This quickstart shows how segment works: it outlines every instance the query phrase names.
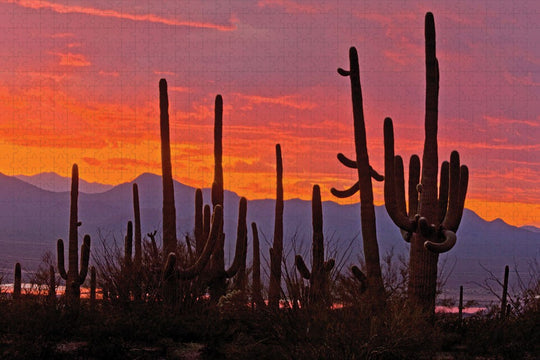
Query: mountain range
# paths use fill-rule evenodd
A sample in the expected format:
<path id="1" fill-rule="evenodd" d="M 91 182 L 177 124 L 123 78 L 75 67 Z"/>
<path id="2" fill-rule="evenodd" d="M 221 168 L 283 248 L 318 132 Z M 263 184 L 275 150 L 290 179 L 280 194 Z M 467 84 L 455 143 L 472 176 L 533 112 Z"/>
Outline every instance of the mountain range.
<path id="1" fill-rule="evenodd" d="M 15 262 L 20 262 L 24 270 L 30 271 L 36 269 L 43 254 L 48 251 L 55 254 L 56 240 L 60 238 L 67 239 L 69 220 L 69 179 L 50 173 L 31 177 L 12 177 L 0 174 L 0 204 L 3 208 L 0 218 L 0 268 L 6 280 L 10 278 Z M 530 226 L 520 228 L 507 224 L 503 220 L 485 221 L 472 211 L 465 209 L 460 227 L 457 233 L 458 241 L 454 249 L 440 257 L 440 264 L 448 278 L 446 286 L 452 296 L 461 284 L 469 296 L 482 297 L 481 290 L 477 283 L 482 283 L 488 276 L 487 269 L 501 279 L 506 264 L 513 269 L 510 280 L 512 284 L 517 284 L 517 273 L 526 281 L 530 275 L 529 266 L 539 259 L 540 252 L 540 229 Z M 115 241 L 122 247 L 127 221 L 133 219 L 132 184 L 137 182 L 139 190 L 143 234 L 156 230 L 161 233 L 162 193 L 161 176 L 145 173 L 130 182 L 111 187 L 107 185 L 81 182 L 81 192 L 79 196 L 79 218 L 82 223 L 78 235 L 91 234 L 93 257 L 104 242 L 110 245 Z M 341 205 L 327 200 L 323 203 L 324 227 L 327 253 L 345 266 L 359 262 L 362 252 L 359 204 Z M 294 253 L 301 253 L 310 258 L 311 240 L 311 201 L 292 199 L 284 202 L 284 246 L 288 264 L 292 268 Z M 268 248 L 272 240 L 275 202 L 270 199 L 248 201 L 248 223 L 256 222 L 261 236 L 261 251 L 263 270 L 267 270 Z M 398 229 L 392 222 L 383 206 L 376 206 L 377 232 L 381 256 L 393 252 L 395 262 L 398 256 L 408 257 L 408 244 L 404 242 Z M 195 189 L 175 181 L 174 185 L 176 206 L 178 240 L 193 230 L 194 198 Z M 233 261 L 239 198 L 236 193 L 225 191 L 225 206 L 226 261 Z M 203 189 L 204 203 L 210 203 L 210 189 Z M 251 260 L 251 236 L 249 227 L 248 264 Z"/>

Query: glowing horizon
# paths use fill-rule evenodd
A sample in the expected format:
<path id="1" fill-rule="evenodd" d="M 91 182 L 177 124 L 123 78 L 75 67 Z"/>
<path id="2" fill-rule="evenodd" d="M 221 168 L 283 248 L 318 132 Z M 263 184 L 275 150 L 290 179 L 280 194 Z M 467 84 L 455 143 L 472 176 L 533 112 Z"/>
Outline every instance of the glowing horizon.
<path id="1" fill-rule="evenodd" d="M 513 225 L 540 225 L 540 160 L 539 50 L 535 48 L 535 5 L 487 1 L 464 5 L 428 4 L 420 0 L 405 8 L 397 3 L 359 5 L 352 0 L 345 11 L 334 2 L 266 0 L 247 5 L 234 1 L 226 6 L 211 2 L 183 5 L 162 2 L 154 6 L 140 2 L 128 8 L 102 1 L 0 1 L 0 23 L 3 28 L 0 58 L 4 66 L 0 74 L 0 109 L 4 115 L 0 121 L 0 172 L 10 175 L 31 175 L 51 171 L 68 177 L 72 163 L 78 163 L 83 180 L 113 185 L 130 181 L 143 172 L 161 173 L 159 139 L 158 80 L 166 77 L 169 87 L 173 173 L 176 180 L 193 187 L 210 187 L 213 176 L 213 106 L 216 93 L 224 97 L 223 154 L 225 188 L 251 199 L 275 197 L 275 143 L 280 143 L 283 150 L 285 198 L 310 199 L 312 184 L 320 184 L 324 200 L 355 204 L 360 198 L 338 200 L 329 193 L 331 186 L 342 189 L 354 183 L 355 171 L 343 168 L 336 159 L 336 153 L 354 154 L 350 83 L 335 72 L 338 67 L 348 68 L 348 48 L 355 45 L 359 52 L 369 157 L 373 167 L 383 173 L 382 123 L 385 116 L 393 117 L 397 152 L 407 160 L 412 153 L 421 154 L 423 147 L 424 90 L 423 17 L 426 11 L 434 12 L 437 34 L 437 50 L 441 71 L 439 106 L 439 162 L 449 158 L 450 151 L 459 150 L 461 161 L 471 169 L 466 206 L 488 221 L 499 217 Z M 382 183 L 373 183 L 376 205 L 382 205 Z"/>

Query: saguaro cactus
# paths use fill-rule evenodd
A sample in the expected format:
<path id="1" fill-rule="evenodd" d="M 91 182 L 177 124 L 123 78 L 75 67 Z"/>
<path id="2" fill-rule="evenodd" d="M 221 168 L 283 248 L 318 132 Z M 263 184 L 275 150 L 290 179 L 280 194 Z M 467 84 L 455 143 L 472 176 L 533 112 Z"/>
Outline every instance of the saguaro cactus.
<path id="1" fill-rule="evenodd" d="M 49 270 L 49 277 L 48 296 L 50 301 L 54 301 L 56 298 L 56 282 L 55 273 L 53 265 L 50 265 Z"/>
<path id="2" fill-rule="evenodd" d="M 270 253 L 270 278 L 268 303 L 270 308 L 274 309 L 278 309 L 281 292 L 281 268 L 283 253 L 283 212 L 284 208 L 283 193 L 283 170 L 281 149 L 280 144 L 276 144 L 276 193 L 275 216 L 274 233 L 273 246 L 269 249 Z"/>
<path id="3" fill-rule="evenodd" d="M 15 265 L 14 274 L 14 281 L 12 297 L 16 300 L 20 298 L 21 294 L 21 267 L 20 263 L 17 262 Z"/>
<path id="4" fill-rule="evenodd" d="M 139 199 L 138 186 L 135 182 L 133 185 L 133 194 L 134 216 L 134 256 L 133 261 L 136 269 L 140 268 L 142 260 L 142 236 L 141 229 L 140 208 Z"/>
<path id="5" fill-rule="evenodd" d="M 66 289 L 65 293 L 66 297 L 72 306 L 78 306 L 80 297 L 80 287 L 84 282 L 87 275 L 90 252 L 90 236 L 85 234 L 81 248 L 80 270 L 78 264 L 79 257 L 78 252 L 78 227 L 82 224 L 78 220 L 78 187 L 79 177 L 77 164 L 74 164 L 72 168 L 71 200 L 70 211 L 68 263 L 68 271 L 65 270 L 64 259 L 64 244 L 62 238 L 57 241 L 57 253 L 58 271 L 60 275 L 66 282 Z"/>
<path id="6" fill-rule="evenodd" d="M 350 70 L 337 69 L 339 74 L 350 78 L 353 110 L 356 159 L 352 160 L 340 153 L 337 157 L 340 162 L 347 167 L 357 169 L 359 180 L 349 189 L 342 191 L 331 189 L 333 195 L 340 198 L 352 197 L 356 192 L 360 193 L 362 235 L 367 277 L 367 289 L 373 306 L 380 307 L 385 303 L 385 294 L 381 272 L 379 252 L 377 239 L 375 213 L 373 201 L 372 178 L 381 182 L 384 178 L 375 171 L 369 163 L 363 106 L 358 56 L 355 47 L 349 49 Z"/>
<path id="7" fill-rule="evenodd" d="M 209 287 L 211 299 L 216 303 L 226 292 L 227 284 L 226 280 L 235 276 L 241 267 L 242 261 L 244 257 L 243 263 L 245 263 L 246 250 L 247 242 L 241 238 L 237 238 L 234 259 L 229 269 L 225 269 L 224 251 L 225 235 L 223 232 L 223 213 L 221 213 L 222 218 L 221 221 L 222 227 L 216 245 L 212 254 L 211 261 L 209 268 Z M 217 95 L 215 99 L 214 143 L 214 159 L 215 163 L 214 180 L 212 187 L 212 204 L 215 208 L 219 204 L 223 209 L 224 199 L 224 188 L 223 179 L 222 156 L 223 151 L 222 145 L 223 109 L 223 100 L 221 95 Z M 203 231 L 206 231 L 206 225 L 203 225 Z M 241 206 L 243 200 L 240 200 Z M 206 209 L 205 214 L 204 218 L 206 218 Z"/>
<path id="8" fill-rule="evenodd" d="M 409 214 L 406 209 L 403 168 L 403 162 L 401 156 L 394 156 L 394 140 L 392 120 L 387 117 L 384 122 L 385 174 L 384 196 L 387 212 L 395 224 L 402 229 L 405 240 L 411 242 L 409 276 L 409 297 L 412 302 L 421 306 L 427 312 L 433 314 L 435 306 L 438 254 L 450 250 L 456 242 L 456 232 L 460 223 L 463 211 L 468 182 L 468 168 L 464 165 L 460 166 L 458 151 L 452 151 L 450 162 L 443 162 L 441 169 L 439 195 L 437 195 L 438 160 L 437 137 L 438 115 L 439 73 L 438 61 L 436 57 L 435 28 L 433 14 L 427 13 L 425 19 L 426 83 L 425 124 L 425 139 L 422 163 L 421 179 L 419 182 L 420 170 L 420 161 L 416 155 L 411 156 L 409 176 Z"/>
<path id="9" fill-rule="evenodd" d="M 264 305 L 264 303 L 261 292 L 260 254 L 260 248 L 259 243 L 258 230 L 255 222 L 251 223 L 253 238 L 253 254 L 252 277 L 252 304 L 258 308 L 262 308 Z"/>
<path id="10" fill-rule="evenodd" d="M 176 213 L 175 206 L 171 159 L 170 146 L 168 103 L 167 84 L 166 79 L 161 79 L 159 83 L 160 105 L 160 123 L 161 145 L 162 174 L 163 194 L 163 253 L 165 258 L 170 253 L 176 251 L 177 242 L 176 233 Z"/>
<path id="11" fill-rule="evenodd" d="M 212 217 L 212 223 L 209 235 L 205 243 L 205 246 L 201 254 L 191 266 L 185 269 L 178 269 L 176 266 L 176 253 L 172 252 L 168 254 L 167 260 L 164 268 L 163 275 L 164 280 L 171 278 L 186 280 L 192 279 L 200 274 L 209 260 L 218 239 L 221 230 L 222 208 L 220 205 L 216 205 L 214 209 L 214 213 Z"/>
<path id="12" fill-rule="evenodd" d="M 505 268 L 503 284 L 503 291 L 501 301 L 500 319 L 505 319 L 508 314 L 507 309 L 507 300 L 508 288 L 509 268 L 506 264 Z"/>
<path id="13" fill-rule="evenodd" d="M 296 255 L 295 260 L 296 267 L 304 279 L 309 280 L 310 284 L 309 295 L 309 304 L 315 307 L 322 306 L 326 306 L 331 305 L 328 290 L 328 279 L 331 271 L 335 264 L 334 258 L 324 262 L 324 247 L 323 224 L 322 204 L 321 200 L 320 187 L 314 184 L 312 196 L 312 223 L 313 231 L 312 254 L 312 269 L 310 273 L 301 255 Z"/>

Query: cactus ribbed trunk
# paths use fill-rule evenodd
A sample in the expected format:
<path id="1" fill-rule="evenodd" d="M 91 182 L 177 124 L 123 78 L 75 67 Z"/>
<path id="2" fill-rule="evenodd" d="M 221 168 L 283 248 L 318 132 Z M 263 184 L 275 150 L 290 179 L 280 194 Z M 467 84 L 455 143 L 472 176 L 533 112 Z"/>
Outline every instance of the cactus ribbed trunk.
<path id="1" fill-rule="evenodd" d="M 163 254 L 165 259 L 170 252 L 176 252 L 177 241 L 176 234 L 176 213 L 175 206 L 171 159 L 169 125 L 167 83 L 165 79 L 161 79 L 159 83 L 160 107 L 160 123 L 161 145 L 162 174 L 163 194 Z"/>
<path id="2" fill-rule="evenodd" d="M 312 193 L 312 226 L 313 230 L 312 251 L 312 269 L 310 273 L 301 255 L 296 255 L 295 259 L 295 263 L 298 270 L 304 278 L 310 280 L 309 299 L 309 305 L 316 310 L 320 310 L 329 307 L 332 303 L 328 287 L 328 282 L 330 273 L 334 266 L 336 260 L 332 259 L 324 262 L 324 249 L 323 220 L 322 205 L 320 189 L 319 185 L 314 185 Z"/>
<path id="3" fill-rule="evenodd" d="M 57 254 L 58 270 L 61 276 L 66 282 L 66 286 L 65 295 L 71 307 L 75 310 L 78 308 L 80 300 L 80 286 L 84 283 L 88 270 L 90 251 L 90 236 L 85 234 L 81 248 L 80 269 L 78 263 L 79 258 L 78 253 L 78 227 L 82 224 L 78 220 L 78 185 L 79 177 L 77 163 L 72 166 L 72 181 L 71 188 L 69 233 L 68 266 L 68 271 L 66 271 L 64 260 L 64 244 L 62 238 L 57 241 Z"/>
<path id="4" fill-rule="evenodd" d="M 437 130 L 438 122 L 439 67 L 436 55 L 435 27 L 433 15 L 427 12 L 425 19 L 426 89 L 425 114 L 425 137 L 421 175 L 419 159 L 416 155 L 411 156 L 409 175 L 409 211 L 407 215 L 405 200 L 403 161 L 401 157 L 394 154 L 394 140 L 392 119 L 386 118 L 384 122 L 385 178 L 384 196 L 387 212 L 395 224 L 401 228 L 405 240 L 411 242 L 410 255 L 408 296 L 411 302 L 419 306 L 428 314 L 434 314 L 437 282 L 437 268 L 439 253 L 449 251 L 456 243 L 456 232 L 461 221 L 468 184 L 468 168 L 464 165 L 460 165 L 459 154 L 456 150 L 451 153 L 450 162 L 442 162 L 441 169 L 440 183 L 437 187 L 438 169 Z"/>
<path id="5" fill-rule="evenodd" d="M 252 278 L 252 303 L 255 307 L 259 309 L 263 307 L 264 303 L 261 292 L 261 285 L 260 252 L 260 246 L 259 241 L 258 230 L 255 222 L 251 224 L 253 236 L 253 255 Z"/>
<path id="6" fill-rule="evenodd" d="M 214 137 L 214 179 L 212 187 L 212 203 L 213 207 L 219 205 L 224 209 L 224 188 L 223 179 L 222 156 L 222 142 L 223 100 L 220 94 L 215 97 Z M 211 297 L 213 301 L 217 302 L 221 296 L 225 295 L 227 286 L 226 279 L 223 275 L 225 269 L 224 252 L 224 247 L 225 235 L 222 229 L 219 234 L 218 240 L 213 252 L 210 266 L 211 270 L 210 291 Z M 223 227 L 223 217 L 221 223 Z"/>
<path id="7" fill-rule="evenodd" d="M 274 235 L 272 248 L 270 248 L 270 273 L 269 296 L 268 302 L 270 308 L 275 310 L 279 308 L 279 301 L 281 297 L 281 266 L 283 254 L 283 212 L 284 208 L 283 195 L 283 174 L 282 157 L 280 144 L 276 144 L 276 197 L 275 212 Z"/>
<path id="8" fill-rule="evenodd" d="M 14 273 L 14 277 L 13 294 L 12 292 L 13 299 L 17 300 L 20 298 L 21 294 L 21 267 L 20 263 L 16 263 L 15 266 Z"/>
<path id="9" fill-rule="evenodd" d="M 133 185 L 133 194 L 134 216 L 134 250 L 135 250 L 133 262 L 136 269 L 140 269 L 142 260 L 142 234 L 141 229 L 140 208 L 139 199 L 138 186 L 135 182 Z"/>
<path id="10" fill-rule="evenodd" d="M 376 229 L 375 210 L 373 200 L 372 177 L 381 182 L 383 178 L 370 166 L 367 148 L 367 142 L 363 109 L 363 103 L 358 56 L 356 49 L 352 46 L 349 51 L 350 70 L 337 69 L 339 74 L 350 78 L 352 103 L 353 107 L 355 151 L 356 160 L 351 160 L 339 153 L 338 158 L 345 166 L 357 169 L 359 181 L 352 187 L 345 191 L 331 190 L 334 195 L 340 197 L 348 197 L 359 191 L 360 195 L 360 208 L 362 236 L 367 276 L 367 291 L 370 304 L 377 312 L 385 308 L 385 295 L 380 264 L 380 260 Z"/>

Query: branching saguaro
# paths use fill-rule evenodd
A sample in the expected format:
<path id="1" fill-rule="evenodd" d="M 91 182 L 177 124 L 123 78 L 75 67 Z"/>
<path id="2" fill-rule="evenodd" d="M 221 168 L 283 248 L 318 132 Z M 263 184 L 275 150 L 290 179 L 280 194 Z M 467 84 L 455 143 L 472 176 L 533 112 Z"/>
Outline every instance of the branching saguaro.
<path id="1" fill-rule="evenodd" d="M 312 196 L 312 223 L 313 231 L 312 254 L 312 269 L 309 271 L 301 255 L 296 255 L 295 262 L 297 268 L 302 277 L 310 282 L 309 295 L 309 305 L 313 308 L 323 308 L 331 305 L 331 300 L 329 295 L 328 282 L 331 271 L 335 264 L 334 259 L 324 260 L 324 250 L 323 219 L 320 187 L 314 184 Z"/>
<path id="2" fill-rule="evenodd" d="M 376 223 L 373 199 L 372 178 L 379 182 L 385 178 L 378 174 L 369 163 L 363 106 L 358 56 L 356 49 L 352 46 L 349 51 L 350 70 L 337 69 L 340 75 L 350 78 L 353 109 L 354 127 L 354 132 L 356 160 L 348 159 L 343 153 L 338 154 L 338 160 L 347 167 L 357 169 L 359 180 L 349 189 L 342 191 L 333 188 L 331 191 L 334 196 L 341 198 L 351 197 L 358 192 L 360 193 L 362 235 L 367 277 L 363 275 L 359 277 L 361 271 L 356 267 L 353 272 L 365 287 L 367 282 L 368 298 L 373 306 L 380 309 L 384 307 L 385 295 L 380 264 L 380 260 L 376 229 Z"/>
<path id="3" fill-rule="evenodd" d="M 281 267 L 283 255 L 283 212 L 284 208 L 283 193 L 283 170 L 281 149 L 280 144 L 276 144 L 276 196 L 275 213 L 274 236 L 272 247 L 269 249 L 270 253 L 270 279 L 268 301 L 269 307 L 275 310 L 279 308 L 279 301 L 281 297 Z"/>
<path id="4" fill-rule="evenodd" d="M 66 288 L 65 295 L 71 306 L 78 307 L 80 298 L 80 287 L 84 282 L 88 272 L 88 268 L 90 253 L 90 236 L 85 234 L 81 248 L 80 270 L 78 264 L 79 259 L 78 248 L 78 227 L 82 224 L 78 219 L 78 189 L 79 177 L 77 164 L 74 164 L 72 168 L 71 199 L 70 211 L 69 234 L 68 267 L 68 271 L 66 271 L 64 263 L 64 244 L 62 238 L 57 241 L 57 253 L 58 271 L 60 275 L 66 282 Z"/>
<path id="5" fill-rule="evenodd" d="M 221 213 L 221 228 L 219 236 L 211 258 L 208 275 L 209 281 L 209 290 L 212 301 L 217 302 L 221 296 L 225 295 L 227 288 L 227 280 L 235 276 L 244 263 L 245 269 L 245 262 L 247 242 L 247 238 L 237 237 L 234 259 L 230 267 L 225 269 L 224 249 L 225 243 L 225 235 L 223 232 L 223 213 Z M 223 178 L 222 155 L 223 151 L 222 144 L 223 112 L 223 100 L 221 95 L 217 95 L 215 99 L 214 143 L 214 159 L 215 163 L 214 180 L 212 187 L 212 204 L 215 208 L 219 204 L 223 209 L 224 205 L 224 187 Z M 239 205 L 241 210 L 245 199 L 241 199 Z"/>
<path id="6" fill-rule="evenodd" d="M 456 233 L 462 217 L 468 182 L 468 168 L 460 163 L 458 151 L 451 152 L 450 163 L 444 161 L 441 167 L 440 184 L 437 188 L 438 168 L 437 131 L 438 123 L 439 66 L 436 56 L 435 26 L 433 14 L 427 13 L 425 17 L 426 91 L 425 114 L 425 137 L 420 180 L 420 160 L 416 154 L 410 158 L 408 195 L 409 201 L 408 214 L 406 209 L 403 162 L 402 157 L 394 155 L 394 137 L 392 119 L 386 118 L 384 122 L 385 174 L 384 196 L 387 212 L 395 224 L 401 229 L 405 240 L 411 243 L 408 294 L 411 302 L 420 306 L 429 314 L 433 314 L 435 307 L 438 255 L 451 249 L 456 242 Z"/>

